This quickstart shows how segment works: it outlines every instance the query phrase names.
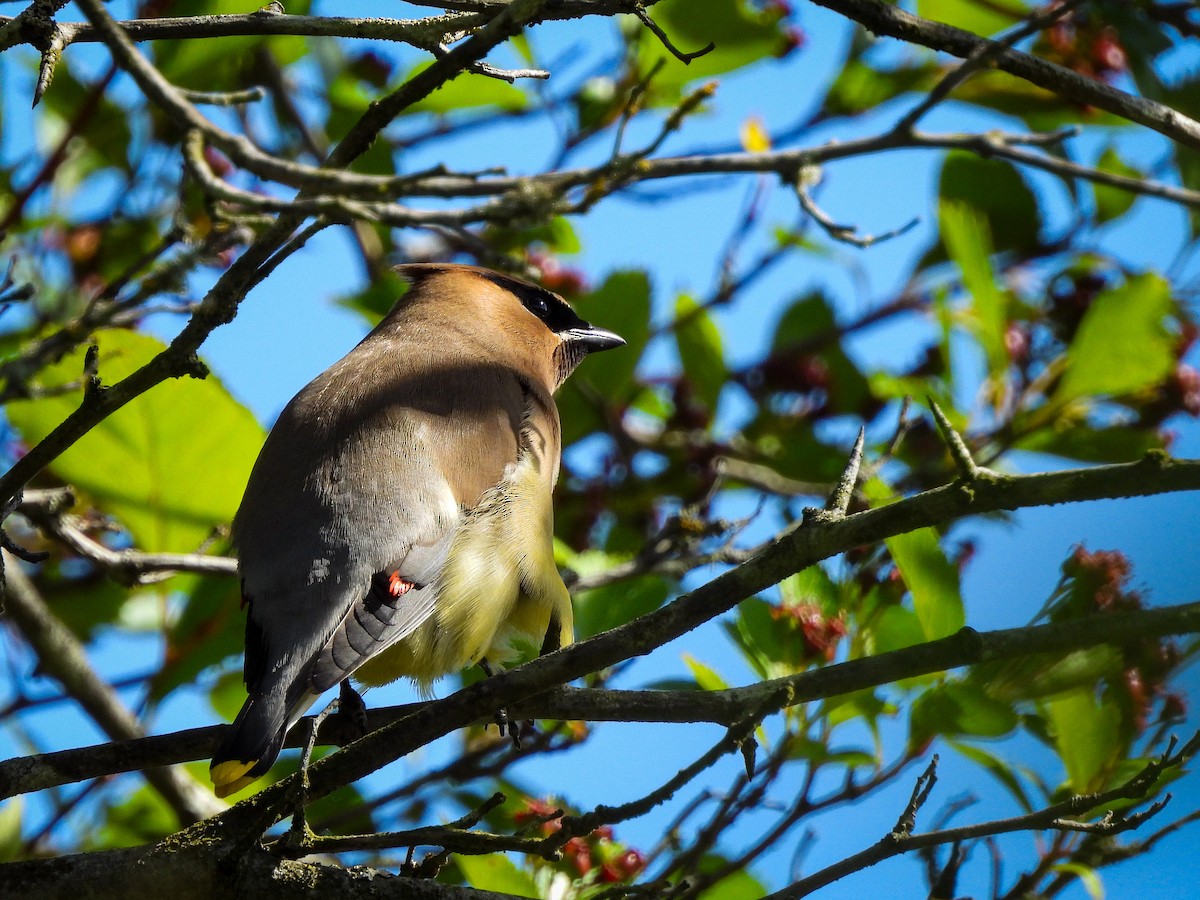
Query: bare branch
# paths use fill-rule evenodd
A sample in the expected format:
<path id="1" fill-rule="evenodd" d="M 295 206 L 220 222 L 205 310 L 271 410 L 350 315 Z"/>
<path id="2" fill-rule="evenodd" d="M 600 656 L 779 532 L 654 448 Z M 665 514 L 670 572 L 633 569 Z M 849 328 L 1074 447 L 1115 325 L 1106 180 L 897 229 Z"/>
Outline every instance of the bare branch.
<path id="1" fill-rule="evenodd" d="M 40 668 L 61 682 L 64 688 L 114 741 L 128 741 L 145 737 L 139 722 L 92 668 L 82 647 L 74 636 L 48 609 L 31 580 L 24 574 L 14 556 L 4 558 L 5 613 L 15 623 L 37 655 Z M 144 776 L 164 798 L 184 824 L 200 821 L 226 807 L 181 768 L 147 768 Z"/>

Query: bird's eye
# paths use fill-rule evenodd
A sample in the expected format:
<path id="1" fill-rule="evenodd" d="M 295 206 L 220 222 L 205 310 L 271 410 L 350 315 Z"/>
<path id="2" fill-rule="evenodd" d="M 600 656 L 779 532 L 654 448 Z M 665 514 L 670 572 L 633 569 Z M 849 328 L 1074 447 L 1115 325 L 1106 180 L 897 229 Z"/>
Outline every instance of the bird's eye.
<path id="1" fill-rule="evenodd" d="M 534 295 L 528 298 L 525 304 L 528 310 L 539 318 L 545 320 L 550 312 L 550 305 L 547 299 L 541 296 Z"/>

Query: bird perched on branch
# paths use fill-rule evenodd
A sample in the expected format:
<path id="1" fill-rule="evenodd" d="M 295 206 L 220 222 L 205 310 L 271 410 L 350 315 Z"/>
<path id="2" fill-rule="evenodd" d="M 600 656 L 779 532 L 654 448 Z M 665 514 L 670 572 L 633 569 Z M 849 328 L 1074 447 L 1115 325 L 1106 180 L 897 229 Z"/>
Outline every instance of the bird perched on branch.
<path id="1" fill-rule="evenodd" d="M 472 266 L 412 263 L 398 268 L 413 284 L 382 322 L 351 352 L 305 387 L 282 411 L 256 462 L 233 526 L 247 615 L 244 678 L 249 696 L 212 761 L 211 776 L 218 797 L 233 793 L 269 770 L 279 753 L 285 733 L 322 692 L 352 676 L 369 686 L 408 676 L 422 685 L 474 663 L 503 662 L 512 636 L 530 635 L 546 653 L 572 641 L 573 619 L 569 595 L 553 561 L 551 494 L 560 464 L 560 422 L 552 394 L 588 353 L 622 345 L 621 337 L 582 321 L 558 295 L 516 278 Z"/>

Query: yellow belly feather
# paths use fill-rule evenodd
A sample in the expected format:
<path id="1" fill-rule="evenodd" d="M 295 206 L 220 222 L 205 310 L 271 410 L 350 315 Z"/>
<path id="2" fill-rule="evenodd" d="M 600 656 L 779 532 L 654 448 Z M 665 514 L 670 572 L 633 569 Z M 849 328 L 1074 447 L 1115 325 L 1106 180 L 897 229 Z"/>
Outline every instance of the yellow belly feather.
<path id="1" fill-rule="evenodd" d="M 355 674 L 357 680 L 367 686 L 387 683 L 405 675 L 427 688 L 435 678 L 487 659 L 500 664 L 510 655 L 510 640 L 524 634 L 540 647 L 553 612 L 561 625 L 561 644 L 566 647 L 573 639 L 573 618 L 569 594 L 554 563 L 551 497 L 549 487 L 531 453 L 519 459 L 510 476 L 486 494 L 479 505 L 462 524 L 447 558 L 440 590 L 429 618 L 410 635 L 364 663 Z"/>

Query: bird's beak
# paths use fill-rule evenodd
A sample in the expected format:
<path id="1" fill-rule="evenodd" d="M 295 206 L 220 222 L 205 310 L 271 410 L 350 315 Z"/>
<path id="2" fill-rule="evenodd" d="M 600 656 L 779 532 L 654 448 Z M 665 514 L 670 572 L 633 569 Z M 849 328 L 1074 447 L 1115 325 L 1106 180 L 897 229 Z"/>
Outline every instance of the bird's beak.
<path id="1" fill-rule="evenodd" d="M 626 341 L 618 335 L 610 331 L 589 325 L 583 327 L 571 328 L 560 333 L 563 340 L 582 347 L 589 353 L 610 349 L 625 345 Z"/>

